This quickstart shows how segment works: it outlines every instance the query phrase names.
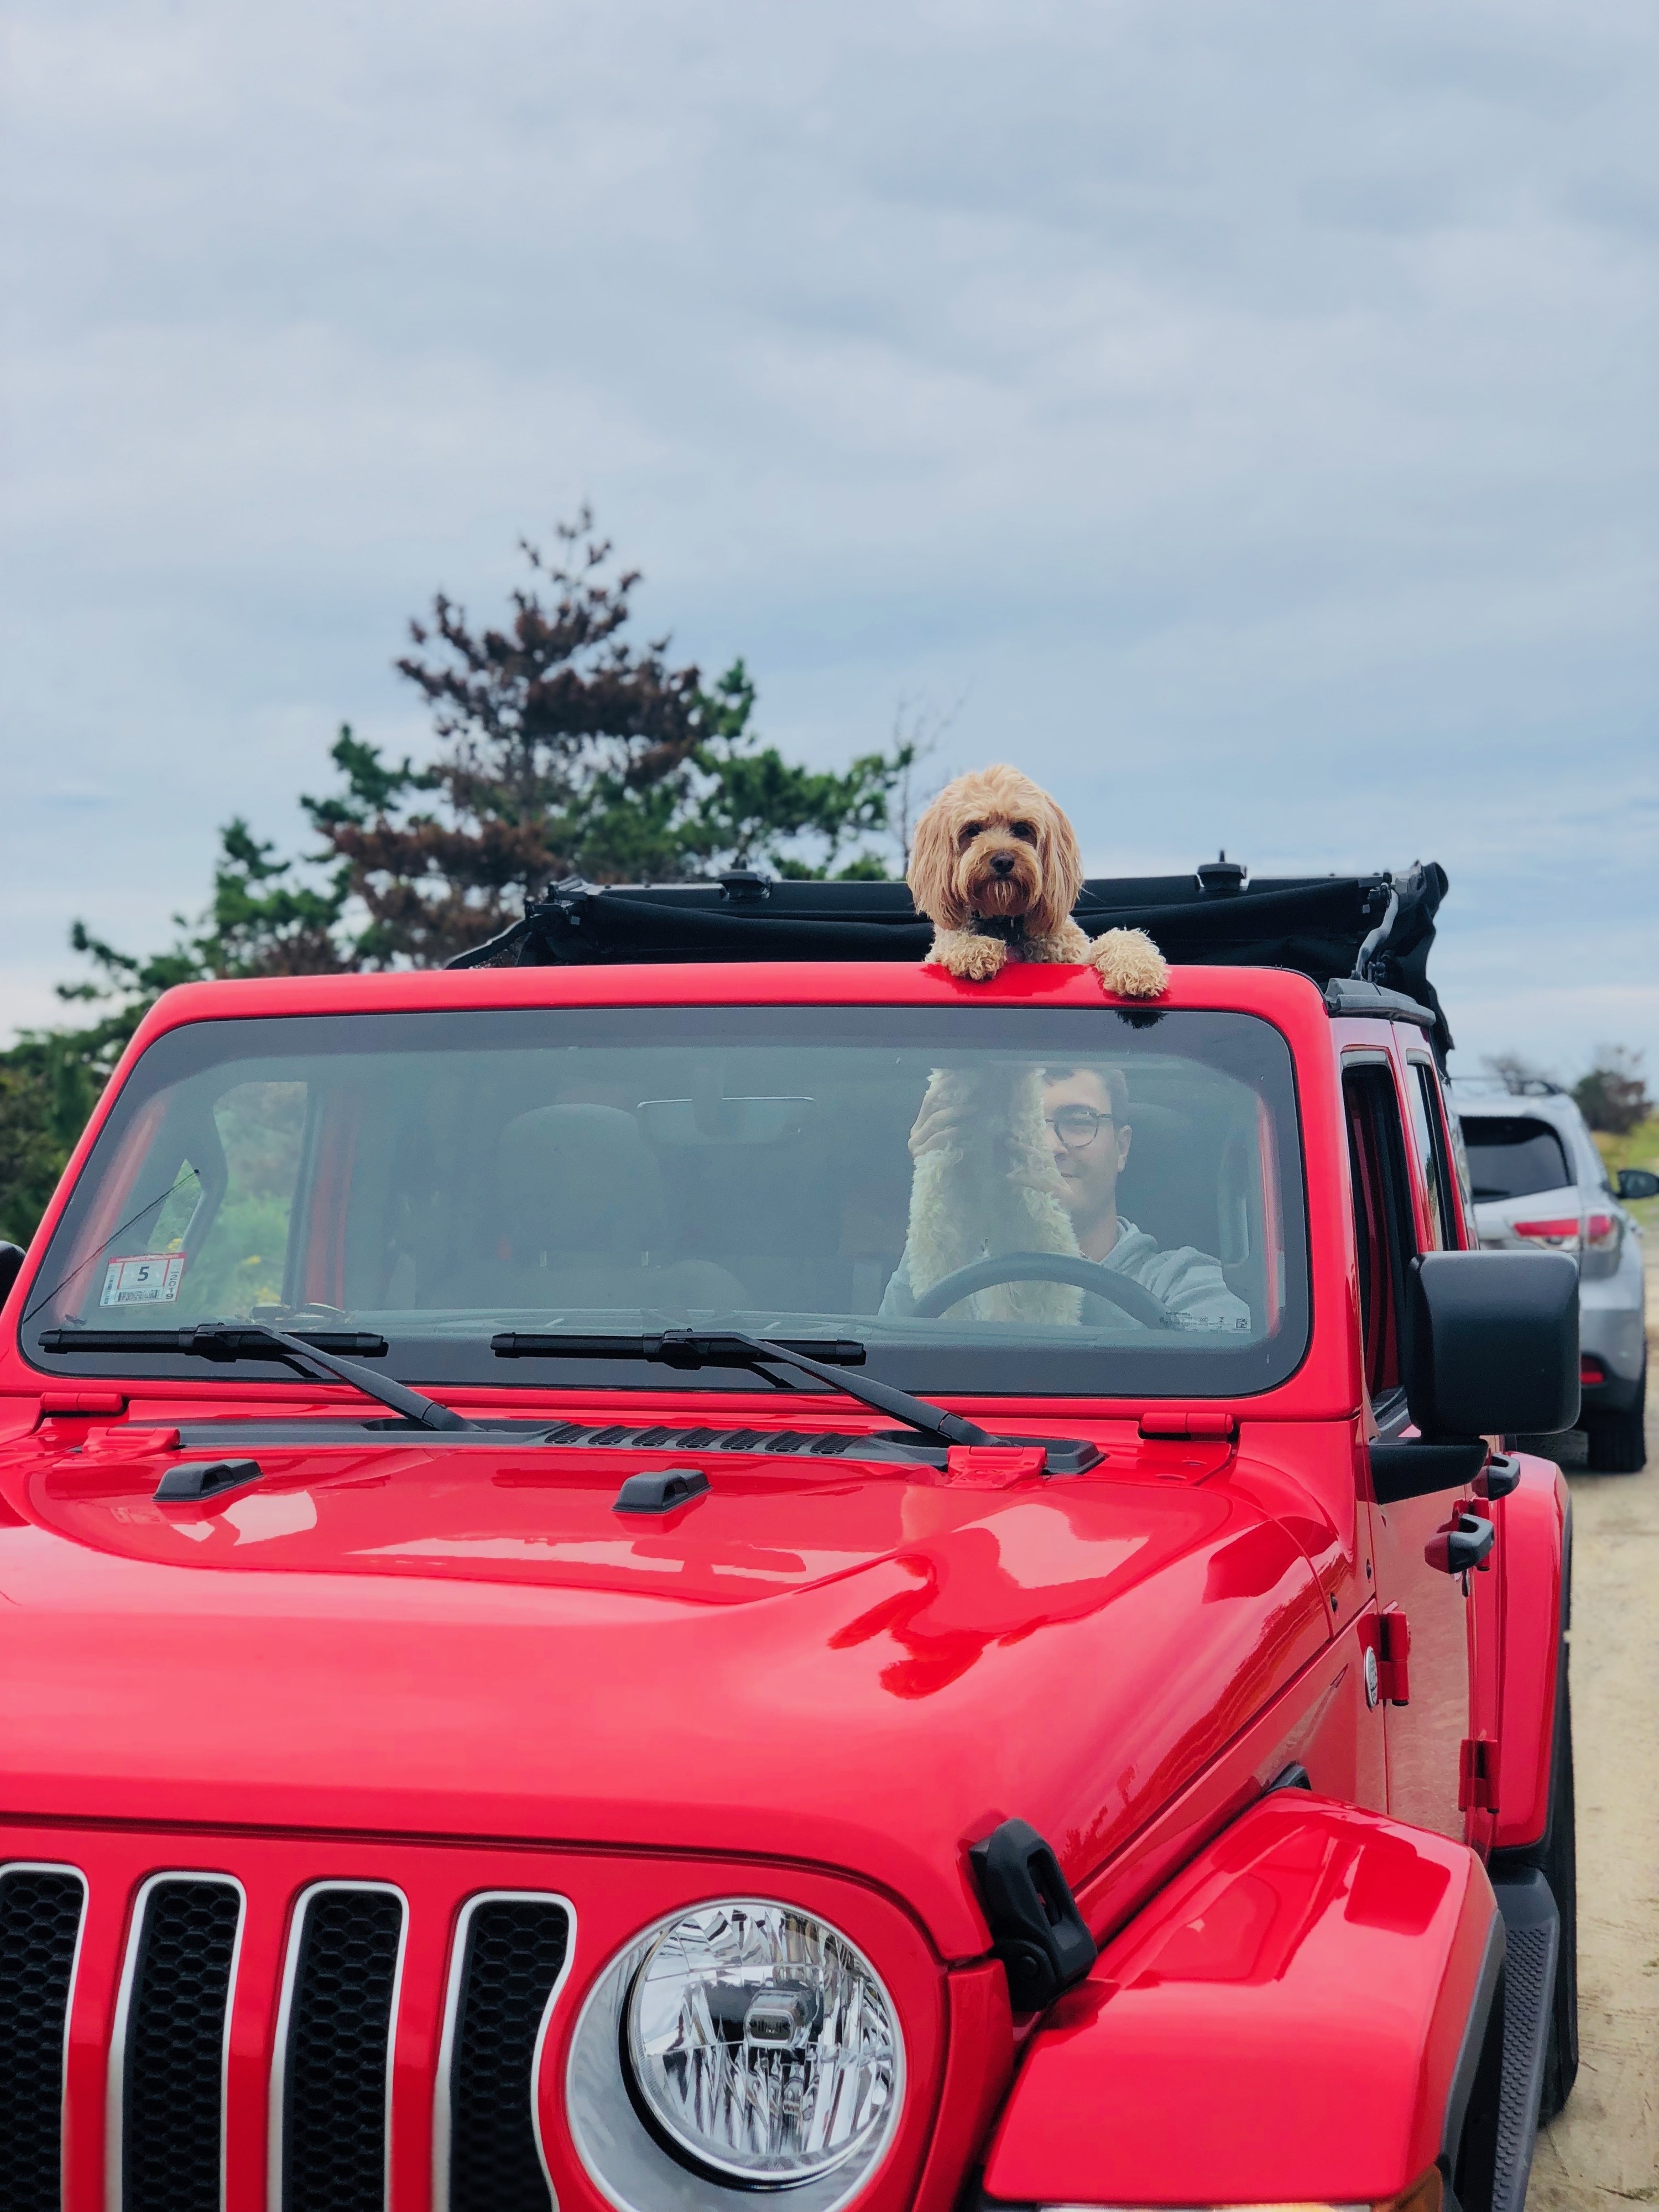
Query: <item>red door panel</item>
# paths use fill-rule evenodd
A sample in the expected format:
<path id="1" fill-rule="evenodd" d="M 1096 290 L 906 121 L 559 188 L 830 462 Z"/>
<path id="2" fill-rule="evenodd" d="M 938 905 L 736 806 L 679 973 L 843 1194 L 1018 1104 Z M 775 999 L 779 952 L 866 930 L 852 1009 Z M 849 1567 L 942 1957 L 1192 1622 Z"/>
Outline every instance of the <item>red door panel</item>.
<path id="1" fill-rule="evenodd" d="M 1370 1507 L 1379 1606 L 1404 1613 L 1410 1636 L 1409 1703 L 1386 1707 L 1389 1811 L 1397 1817 L 1462 1840 L 1468 1834 L 1462 1771 L 1463 1740 L 1470 1735 L 1474 1613 L 1464 1583 L 1434 1567 L 1427 1556 L 1433 1540 L 1471 1500 L 1462 1493 L 1448 1493 Z M 1433 1232 L 1420 1231 L 1409 1172 L 1395 1066 L 1381 1054 L 1351 1057 L 1344 1069 L 1368 1390 L 1378 1431 L 1398 1436 L 1408 1425 L 1402 1382 L 1401 1346 L 1406 1273 L 1412 1258 Z"/>

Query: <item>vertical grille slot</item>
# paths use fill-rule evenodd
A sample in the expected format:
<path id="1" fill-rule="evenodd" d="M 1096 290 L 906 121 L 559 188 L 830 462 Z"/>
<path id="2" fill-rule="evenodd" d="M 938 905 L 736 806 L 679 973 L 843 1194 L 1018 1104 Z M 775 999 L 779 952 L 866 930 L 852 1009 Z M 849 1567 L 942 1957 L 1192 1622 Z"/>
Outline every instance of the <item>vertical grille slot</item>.
<path id="1" fill-rule="evenodd" d="M 383 1886 L 329 1884 L 313 1888 L 301 1900 L 290 1948 L 279 2035 L 272 2136 L 277 2185 L 271 2194 L 281 2212 L 381 2212 L 387 2201 L 390 2089 L 394 2016 L 405 1922 L 405 1903 L 400 1893 Z"/>
<path id="2" fill-rule="evenodd" d="M 192 1874 L 153 1876 L 140 1892 L 125 1969 L 112 2057 L 115 2070 L 112 2099 L 122 2212 L 218 2212 L 222 2200 L 224 2086 L 230 1997 L 243 1905 L 241 1888 L 226 1877 Z"/>
<path id="3" fill-rule="evenodd" d="M 17 1863 L 0 1868 L 0 2202 L 11 2212 L 59 2212 L 61 2201 L 64 2087 L 69 2010 L 86 1897 L 85 1878 L 71 1869 Z"/>
<path id="4" fill-rule="evenodd" d="M 554 2202 L 543 2163 L 534 2110 L 535 2076 L 545 2026 L 568 1959 L 572 1915 L 564 1900 L 542 1894 L 502 1893 L 469 1899 L 459 1924 L 441 2057 L 438 2129 L 434 2148 L 434 2202 L 439 2212 L 549 2212 Z"/>

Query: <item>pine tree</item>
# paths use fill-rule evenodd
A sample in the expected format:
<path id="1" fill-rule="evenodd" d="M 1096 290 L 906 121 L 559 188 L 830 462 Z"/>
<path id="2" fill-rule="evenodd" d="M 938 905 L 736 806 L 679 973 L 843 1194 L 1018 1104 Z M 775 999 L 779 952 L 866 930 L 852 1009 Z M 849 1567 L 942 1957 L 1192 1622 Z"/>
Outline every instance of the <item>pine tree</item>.
<path id="1" fill-rule="evenodd" d="M 676 879 L 733 866 L 763 866 L 789 875 L 884 876 L 884 859 L 871 842 L 889 834 L 891 797 L 915 756 L 911 746 L 860 756 L 843 774 L 800 767 L 753 736 L 754 684 L 739 659 L 707 689 L 696 665 L 670 666 L 665 637 L 636 647 L 626 635 L 638 571 L 617 571 L 586 512 L 558 529 L 555 558 L 522 544 L 532 580 L 514 592 L 505 626 L 473 628 L 464 610 L 440 593 L 428 621 L 410 623 L 413 652 L 396 665 L 431 704 L 439 750 L 428 766 L 392 763 L 344 730 L 332 750 L 345 788 L 302 804 L 368 921 L 351 947 L 353 964 L 435 963 L 506 927 L 551 885 L 574 874 L 600 882 Z"/>
<path id="2" fill-rule="evenodd" d="M 696 665 L 670 666 L 666 637 L 636 645 L 627 636 L 638 571 L 617 570 L 586 509 L 557 530 L 553 558 L 524 543 L 530 584 L 514 592 L 506 625 L 473 629 L 464 611 L 440 593 L 397 667 L 432 706 L 436 747 L 429 762 L 390 761 L 343 726 L 330 753 L 341 781 L 334 793 L 300 801 L 321 849 L 286 860 L 238 817 L 223 828 L 209 906 L 196 918 L 174 915 L 175 941 L 164 952 L 134 957 L 75 923 L 70 941 L 94 972 L 58 991 L 90 1017 L 80 1026 L 27 1032 L 0 1060 L 0 1237 L 25 1242 L 121 1051 L 160 993 L 180 982 L 437 963 L 506 927 L 554 883 L 578 873 L 595 882 L 671 880 L 750 866 L 794 877 L 885 878 L 888 844 L 901 868 L 915 768 L 932 746 L 921 725 L 836 773 L 791 763 L 753 732 L 756 688 L 741 659 L 707 687 Z"/>

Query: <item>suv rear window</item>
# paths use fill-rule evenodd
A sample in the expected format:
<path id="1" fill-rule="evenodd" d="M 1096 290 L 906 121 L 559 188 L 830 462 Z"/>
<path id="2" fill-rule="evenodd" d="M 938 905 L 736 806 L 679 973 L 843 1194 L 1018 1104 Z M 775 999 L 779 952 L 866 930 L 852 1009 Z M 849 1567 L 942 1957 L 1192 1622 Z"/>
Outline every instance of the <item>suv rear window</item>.
<path id="1" fill-rule="evenodd" d="M 512 1363 L 491 1352 L 496 1333 L 648 1334 L 689 1324 L 865 1342 L 869 1373 L 915 1389 L 1237 1393 L 1279 1381 L 1302 1358 L 1309 1309 L 1300 1148 L 1290 1049 L 1271 1025 L 1243 1013 L 1086 1012 L 1044 1008 L 668 1007 L 471 1011 L 199 1023 L 159 1038 L 129 1079 L 50 1245 L 23 1331 L 28 1355 L 57 1374 L 122 1372 L 119 1358 L 40 1348 L 43 1329 L 173 1329 L 220 1317 L 383 1335 L 390 1372 L 410 1381 L 686 1388 L 686 1376 L 641 1363 Z M 1103 1291 L 1020 1272 L 1019 1255 L 1076 1265 L 1095 1247 Z M 202 1373 L 199 1363 L 150 1352 L 143 1373 Z M 941 1298 L 946 1279 L 988 1262 L 991 1279 Z"/>
<path id="2" fill-rule="evenodd" d="M 1477 1203 L 1528 1196 L 1571 1186 L 1574 1180 L 1559 1134 L 1547 1122 L 1528 1116 L 1504 1117 L 1467 1115 L 1462 1117 L 1462 1128 L 1474 1199 Z"/>

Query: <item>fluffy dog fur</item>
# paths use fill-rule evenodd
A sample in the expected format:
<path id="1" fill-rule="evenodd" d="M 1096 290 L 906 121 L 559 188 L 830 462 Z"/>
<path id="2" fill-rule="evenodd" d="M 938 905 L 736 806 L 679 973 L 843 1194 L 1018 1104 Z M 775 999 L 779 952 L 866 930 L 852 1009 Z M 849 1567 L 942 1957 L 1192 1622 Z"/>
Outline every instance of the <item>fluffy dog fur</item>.
<path id="1" fill-rule="evenodd" d="M 1168 984 L 1168 967 L 1151 939 L 1141 930 L 1113 930 L 1091 941 L 1070 917 L 1083 882 L 1080 854 L 1070 820 L 1045 791 L 1010 765 L 997 765 L 957 778 L 933 801 L 918 823 L 908 878 L 916 910 L 933 921 L 937 931 L 927 959 L 961 979 L 983 981 L 997 975 L 1010 959 L 1095 966 L 1106 989 L 1127 998 L 1156 998 Z"/>
<path id="2" fill-rule="evenodd" d="M 907 1248 L 912 1289 L 921 1297 L 945 1276 L 986 1256 L 1027 1251 L 1079 1255 L 1075 1234 L 1061 1199 L 1042 1121 L 1042 1070 L 988 1063 L 981 1069 L 935 1071 L 923 1107 L 949 1103 L 960 1108 L 961 1145 L 926 1152 L 915 1163 Z M 1078 1320 L 1082 1293 L 1073 1285 L 1015 1280 L 974 1293 L 961 1305 L 975 1318 L 1066 1326 Z"/>

